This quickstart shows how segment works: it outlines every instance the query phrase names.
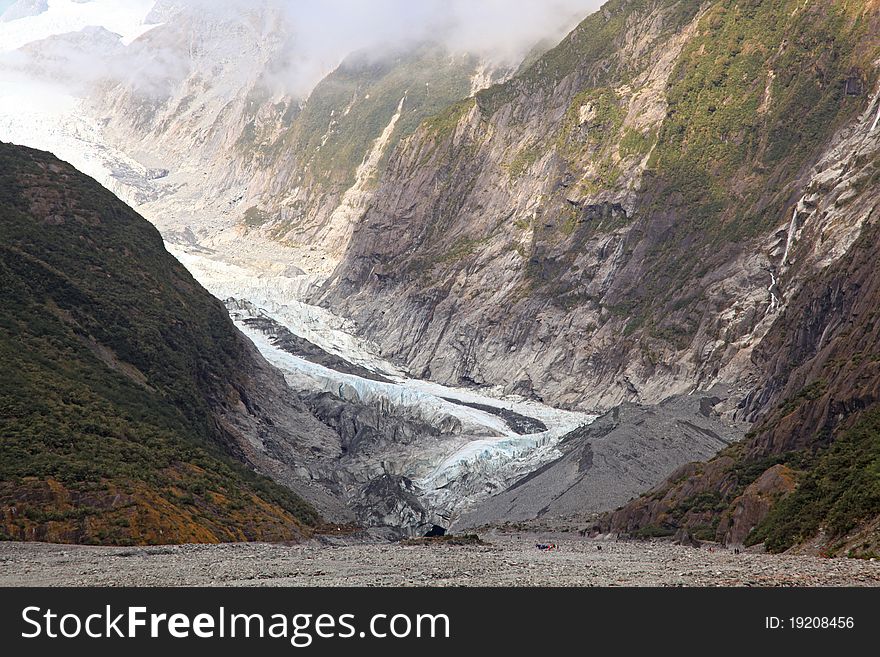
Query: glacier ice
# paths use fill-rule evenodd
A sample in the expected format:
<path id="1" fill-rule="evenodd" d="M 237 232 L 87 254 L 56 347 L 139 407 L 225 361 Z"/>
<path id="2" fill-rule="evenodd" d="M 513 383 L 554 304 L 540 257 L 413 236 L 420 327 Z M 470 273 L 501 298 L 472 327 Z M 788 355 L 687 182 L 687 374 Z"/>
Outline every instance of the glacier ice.
<path id="1" fill-rule="evenodd" d="M 333 393 L 342 398 L 439 427 L 449 426 L 448 417 L 457 418 L 460 429 L 417 447 L 402 447 L 400 453 L 386 455 L 395 473 L 413 479 L 425 507 L 450 520 L 482 498 L 504 488 L 541 465 L 561 455 L 557 447 L 560 438 L 595 419 L 593 415 L 554 408 L 489 388 L 477 390 L 452 387 L 410 377 L 404 368 L 383 359 L 373 345 L 355 335 L 349 322 L 325 309 L 305 303 L 298 298 L 308 286 L 309 276 L 257 270 L 223 261 L 219 256 L 168 245 L 169 250 L 181 260 L 201 283 L 216 296 L 248 301 L 235 306 L 234 320 L 269 362 L 280 369 L 293 389 Z M 382 375 L 388 383 L 337 371 L 287 352 L 273 344 L 271 336 L 246 323 L 248 308 L 271 319 L 328 352 Z M 456 403 L 447 399 L 505 408 L 542 421 L 548 427 L 545 432 L 518 435 L 500 416 Z"/>

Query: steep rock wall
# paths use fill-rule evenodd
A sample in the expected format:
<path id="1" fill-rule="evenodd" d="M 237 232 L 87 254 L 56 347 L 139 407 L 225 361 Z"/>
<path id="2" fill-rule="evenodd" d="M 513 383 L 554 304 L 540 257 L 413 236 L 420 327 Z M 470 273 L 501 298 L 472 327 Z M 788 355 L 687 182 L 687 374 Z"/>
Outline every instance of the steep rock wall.
<path id="1" fill-rule="evenodd" d="M 784 232 L 813 167 L 839 139 L 839 131 L 867 111 L 871 97 L 846 95 L 846 80 L 853 74 L 870 90 L 876 79 L 876 9 L 872 3 L 614 2 L 584 21 L 568 38 L 510 81 L 483 91 L 428 120 L 391 155 L 386 173 L 343 261 L 321 294 L 323 301 L 358 322 L 362 332 L 423 376 L 454 383 L 496 383 L 558 404 L 604 409 L 624 400 L 647 402 L 725 381 L 748 386 L 758 379 L 748 356 L 784 306 L 774 287 L 782 269 L 792 290 L 812 269 L 782 266 Z M 829 230 L 823 252 L 840 254 L 856 228 L 840 236 Z"/>

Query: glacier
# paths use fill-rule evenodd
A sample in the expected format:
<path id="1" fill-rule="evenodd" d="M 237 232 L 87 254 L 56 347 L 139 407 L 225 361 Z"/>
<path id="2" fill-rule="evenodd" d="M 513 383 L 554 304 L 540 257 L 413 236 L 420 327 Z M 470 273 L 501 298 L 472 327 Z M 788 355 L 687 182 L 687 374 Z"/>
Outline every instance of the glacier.
<path id="1" fill-rule="evenodd" d="M 212 294 L 220 298 L 246 301 L 255 311 L 238 310 L 231 314 L 237 326 L 251 339 L 266 359 L 283 372 L 288 383 L 294 390 L 328 392 L 344 399 L 440 427 L 449 425 L 448 418 L 457 418 L 460 429 L 416 448 L 401 448 L 401 453 L 386 455 L 394 473 L 411 479 L 417 487 L 422 505 L 439 516 L 453 520 L 480 500 L 503 489 L 550 460 L 562 456 L 557 444 L 566 434 L 593 421 L 596 415 L 559 409 L 503 392 L 493 387 L 474 389 L 453 387 L 411 377 L 404 367 L 381 358 L 377 348 L 354 334 L 354 327 L 347 320 L 297 298 L 311 279 L 307 274 L 292 276 L 256 271 L 218 259 L 218 254 L 206 254 L 169 244 L 168 248 Z M 389 379 L 388 383 L 340 372 L 289 353 L 274 345 L 270 337 L 244 321 L 258 312 L 323 349 Z M 450 399 L 507 409 L 542 422 L 548 427 L 544 432 L 522 435 L 513 430 L 499 415 L 446 400 Z"/>

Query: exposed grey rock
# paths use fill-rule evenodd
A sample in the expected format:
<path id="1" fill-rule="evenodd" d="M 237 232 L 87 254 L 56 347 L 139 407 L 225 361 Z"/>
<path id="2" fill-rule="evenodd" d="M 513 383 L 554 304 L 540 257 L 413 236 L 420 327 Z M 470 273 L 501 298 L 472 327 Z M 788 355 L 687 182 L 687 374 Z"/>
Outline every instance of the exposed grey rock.
<path id="1" fill-rule="evenodd" d="M 539 433 L 546 431 L 547 427 L 543 422 L 537 419 L 526 416 L 506 408 L 484 404 L 468 402 L 451 398 L 442 398 L 447 401 L 487 412 L 501 417 L 510 428 L 518 434 L 525 435 Z"/>
<path id="2" fill-rule="evenodd" d="M 312 504 L 329 522 L 350 522 L 356 518 L 344 500 L 342 490 L 331 478 L 316 476 L 324 462 L 336 459 L 342 454 L 341 439 L 335 431 L 317 419 L 302 402 L 297 394 L 287 386 L 282 375 L 267 363 L 250 341 L 242 337 L 242 348 L 250 353 L 251 370 L 243 373 L 247 384 L 236 390 L 238 399 L 215 400 L 215 410 L 225 431 L 236 439 L 236 444 L 243 452 L 243 456 L 259 471 L 292 489 Z"/>
<path id="3" fill-rule="evenodd" d="M 372 526 L 383 526 L 397 529 L 401 535 L 414 534 L 419 535 L 432 526 L 429 515 L 415 495 L 413 482 L 404 477 L 386 474 L 375 479 L 362 489 L 357 499 L 353 500 L 353 508 L 362 522 Z"/>
<path id="4" fill-rule="evenodd" d="M 677 545 L 692 547 L 700 547 L 701 543 L 691 535 L 689 531 L 685 528 L 680 528 L 676 533 L 673 538 L 674 543 Z"/>
<path id="5" fill-rule="evenodd" d="M 455 529 L 509 521 L 519 521 L 537 518 L 582 517 L 593 512 L 610 510 L 657 484 L 682 464 L 701 458 L 708 458 L 744 435 L 748 425 L 727 423 L 714 409 L 728 395 L 719 389 L 708 395 L 675 396 L 651 407 L 627 403 L 613 409 L 599 418 L 592 424 L 572 432 L 559 444 L 563 455 L 515 483 L 505 491 L 490 498 L 463 516 L 455 525 Z"/>

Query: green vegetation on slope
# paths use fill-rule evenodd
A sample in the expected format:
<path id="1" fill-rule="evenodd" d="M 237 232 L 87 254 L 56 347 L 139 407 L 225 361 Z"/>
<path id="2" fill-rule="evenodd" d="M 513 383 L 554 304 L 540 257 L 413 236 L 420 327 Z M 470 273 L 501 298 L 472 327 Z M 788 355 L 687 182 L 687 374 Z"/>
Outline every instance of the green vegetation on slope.
<path id="1" fill-rule="evenodd" d="M 634 72 L 620 55 L 621 46 L 627 37 L 632 16 L 658 6 L 664 10 L 663 34 L 671 33 L 691 21 L 703 3 L 699 0 L 610 0 L 599 10 L 587 17 L 558 45 L 544 53 L 528 66 L 524 66 L 513 79 L 479 92 L 476 97 L 481 110 L 489 116 L 502 106 L 516 99 L 523 88 L 540 87 L 548 90 L 573 73 L 586 78 L 587 84 L 598 87 L 628 77 Z"/>
<path id="2" fill-rule="evenodd" d="M 238 453 L 217 425 L 211 406 L 226 403 L 244 363 L 241 340 L 220 303 L 201 288 L 165 250 L 158 232 L 100 185 L 46 154 L 0 143 L 0 370 L 0 530 L 4 538 L 111 543 L 295 539 L 318 521 L 315 512 L 293 493 L 254 473 L 231 457 Z"/>
<path id="3" fill-rule="evenodd" d="M 875 263 L 880 226 L 869 222 L 846 254 L 812 278 L 787 300 L 787 308 L 758 346 L 752 358 L 765 374 L 758 388 L 771 399 L 744 440 L 725 449 L 707 463 L 691 464 L 659 486 L 616 512 L 606 521 L 608 526 L 634 533 L 645 527 L 661 527 L 671 533 L 684 526 L 694 535 L 703 528 L 707 539 L 754 544 L 763 542 L 770 551 L 781 551 L 806 542 L 827 554 L 874 557 L 880 554 L 880 408 L 877 403 L 880 380 L 879 325 L 875 320 L 880 281 Z M 702 509 L 692 501 L 701 496 L 717 498 L 717 506 Z"/>
<path id="4" fill-rule="evenodd" d="M 644 274 L 637 286 L 621 291 L 632 312 L 630 331 L 649 324 L 652 316 L 665 318 L 651 328 L 651 336 L 679 345 L 687 345 L 701 322 L 688 281 L 700 280 L 719 259 L 728 259 L 748 240 L 766 232 L 781 221 L 798 180 L 836 130 L 865 108 L 866 98 L 846 98 L 843 85 L 853 69 L 867 71 L 880 51 L 859 4 L 780 2 L 776 0 L 720 0 L 707 9 L 675 66 L 666 93 L 668 108 L 649 159 L 645 188 L 646 204 L 639 210 L 648 224 L 664 225 L 662 238 L 643 261 Z"/>
<path id="5" fill-rule="evenodd" d="M 623 174 L 650 154 L 631 220 L 634 238 L 641 233 L 639 276 L 614 287 L 602 305 L 627 309 L 626 336 L 645 337 L 677 350 L 688 346 L 705 319 L 699 303 L 703 292 L 688 283 L 702 278 L 714 267 L 731 260 L 746 242 L 776 226 L 786 214 L 798 181 L 836 130 L 864 109 L 867 97 L 846 98 L 843 85 L 853 71 L 867 77 L 880 53 L 874 22 L 865 16 L 866 2 L 832 3 L 766 0 L 717 0 L 713 2 L 613 0 L 582 22 L 565 40 L 511 80 L 476 94 L 477 105 L 487 118 L 504 109 L 503 122 L 528 114 L 537 94 L 551 102 L 577 85 L 556 133 L 537 145 L 545 152 L 554 146 L 574 184 L 563 193 L 578 197 L 622 192 L 616 187 L 633 179 Z M 595 226 L 551 217 L 535 237 L 536 253 L 543 266 L 527 268 L 529 292 L 555 299 L 568 293 L 565 276 L 533 277 L 554 259 L 553 272 L 563 271 Z M 667 113 L 655 130 L 640 132 L 624 125 L 629 100 L 644 92 L 637 81 L 673 37 L 697 17 L 697 22 L 674 66 L 665 90 Z M 513 152 L 508 168 L 518 175 L 527 168 L 529 160 Z M 565 208 L 564 198 L 549 201 L 546 207 Z M 866 89 L 875 82 L 865 77 Z"/>
<path id="6" fill-rule="evenodd" d="M 667 95 L 669 107 L 650 166 L 697 212 L 696 222 L 731 222 L 723 236 L 735 237 L 766 228 L 767 218 L 757 214 L 754 224 L 742 215 L 729 216 L 724 212 L 734 200 L 740 183 L 747 177 L 755 178 L 745 192 L 753 201 L 765 191 L 760 183 L 778 168 L 796 173 L 837 128 L 863 108 L 859 101 L 846 102 L 842 88 L 851 69 L 865 63 L 855 46 L 866 37 L 867 25 L 858 18 L 858 10 L 836 3 L 808 3 L 772 0 L 727 0 L 714 3 L 700 22 L 697 35 L 689 41 L 677 65 Z"/>
<path id="7" fill-rule="evenodd" d="M 811 538 L 823 527 L 831 537 L 839 538 L 876 517 L 880 511 L 880 410 L 874 410 L 864 414 L 852 428 L 841 432 L 831 445 L 819 451 L 803 464 L 798 487 L 775 506 L 749 537 L 750 544 L 765 542 L 770 551 L 781 551 Z"/>
<path id="8" fill-rule="evenodd" d="M 434 46 L 424 46 L 413 52 L 408 51 L 376 59 L 365 53 L 353 55 L 315 87 L 290 131 L 273 146 L 278 154 L 292 153 L 304 160 L 311 174 L 321 180 L 346 188 L 353 183 L 357 168 L 390 121 L 402 99 L 406 97 L 402 112 L 385 152 L 383 163 L 396 143 L 414 132 L 424 118 L 437 114 L 453 103 L 468 96 L 476 61 L 473 57 L 453 57 L 444 49 Z"/>

